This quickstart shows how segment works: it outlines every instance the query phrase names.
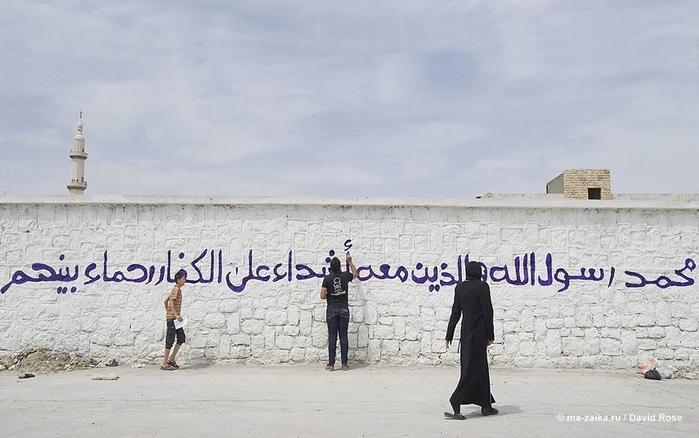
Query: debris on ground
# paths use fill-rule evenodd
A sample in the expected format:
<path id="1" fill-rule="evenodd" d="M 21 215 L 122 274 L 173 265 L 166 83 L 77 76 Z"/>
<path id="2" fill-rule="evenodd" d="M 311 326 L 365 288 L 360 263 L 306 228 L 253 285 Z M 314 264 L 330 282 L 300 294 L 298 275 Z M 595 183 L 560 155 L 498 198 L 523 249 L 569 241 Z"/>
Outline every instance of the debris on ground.
<path id="1" fill-rule="evenodd" d="M 37 348 L 30 348 L 22 351 L 15 355 L 12 355 L 4 361 L 0 361 L 0 371 L 5 369 L 9 371 L 30 371 L 36 373 L 46 373 L 81 369 L 94 368 L 98 366 L 98 362 L 92 359 L 86 358 L 79 355 L 72 355 L 68 353 L 54 352 L 47 349 Z"/>
<path id="2" fill-rule="evenodd" d="M 660 368 L 662 369 L 658 369 L 659 372 L 663 379 L 673 379 L 677 378 L 676 374 L 671 370 Z"/>
<path id="3" fill-rule="evenodd" d="M 637 368 L 639 373 L 644 375 L 647 378 L 651 378 L 655 380 L 668 379 L 673 379 L 677 378 L 681 374 L 676 370 L 672 370 L 664 368 L 658 368 L 658 360 L 653 357 L 647 361 L 640 363 Z M 648 377 L 648 373 L 655 374 L 655 377 Z"/>
<path id="4" fill-rule="evenodd" d="M 638 365 L 637 369 L 640 374 L 644 374 L 649 370 L 657 368 L 658 363 L 657 359 L 653 357 L 648 360 L 643 362 Z"/>
<path id="5" fill-rule="evenodd" d="M 115 374 L 117 373 L 110 373 L 110 374 L 103 375 L 97 374 L 92 375 L 91 381 L 92 380 L 117 380 L 120 378 Z"/>
<path id="6" fill-rule="evenodd" d="M 115 359 L 113 359 L 105 364 L 107 365 L 105 366 L 110 367 L 114 367 L 119 366 L 119 362 Z"/>

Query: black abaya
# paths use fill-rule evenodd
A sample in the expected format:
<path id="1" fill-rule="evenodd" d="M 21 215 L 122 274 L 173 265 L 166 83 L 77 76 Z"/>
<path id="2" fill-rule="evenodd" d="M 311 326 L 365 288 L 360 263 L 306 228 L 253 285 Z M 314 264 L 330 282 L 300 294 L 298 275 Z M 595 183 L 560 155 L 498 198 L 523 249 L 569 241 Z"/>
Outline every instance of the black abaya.
<path id="1" fill-rule="evenodd" d="M 490 384 L 487 355 L 487 340 L 494 340 L 493 308 L 488 284 L 480 280 L 481 272 L 480 264 L 471 261 L 467 266 L 467 281 L 460 283 L 455 290 L 455 297 L 446 337 L 446 341 L 452 341 L 457 323 L 462 317 L 460 353 L 461 376 L 458 384 L 450 399 L 451 405 L 476 404 L 485 409 L 490 408 L 495 401 L 490 392 Z"/>

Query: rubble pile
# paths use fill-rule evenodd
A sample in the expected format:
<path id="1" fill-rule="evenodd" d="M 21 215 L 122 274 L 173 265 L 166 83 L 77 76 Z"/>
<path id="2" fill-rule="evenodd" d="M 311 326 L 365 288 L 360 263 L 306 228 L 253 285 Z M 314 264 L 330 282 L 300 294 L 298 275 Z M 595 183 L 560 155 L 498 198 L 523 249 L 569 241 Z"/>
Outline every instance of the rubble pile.
<path id="1" fill-rule="evenodd" d="M 22 350 L 17 354 L 9 356 L 6 360 L 0 360 L 0 371 L 4 370 L 13 371 L 29 371 L 39 373 L 44 373 L 82 369 L 93 368 L 98 366 L 98 362 L 92 359 L 82 357 L 82 356 L 59 352 L 53 352 L 47 349 L 33 348 Z"/>

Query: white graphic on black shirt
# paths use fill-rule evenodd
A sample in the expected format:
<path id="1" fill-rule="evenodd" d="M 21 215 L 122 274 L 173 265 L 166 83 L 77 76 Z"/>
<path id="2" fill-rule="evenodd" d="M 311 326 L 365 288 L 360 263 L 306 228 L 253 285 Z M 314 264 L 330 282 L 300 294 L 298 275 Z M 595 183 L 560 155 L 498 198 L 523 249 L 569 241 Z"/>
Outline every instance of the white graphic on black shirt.
<path id="1" fill-rule="evenodd" d="M 342 286 L 340 277 L 335 277 L 333 280 L 333 289 L 334 289 L 331 295 L 336 296 L 343 295 L 346 293 L 342 288 Z"/>

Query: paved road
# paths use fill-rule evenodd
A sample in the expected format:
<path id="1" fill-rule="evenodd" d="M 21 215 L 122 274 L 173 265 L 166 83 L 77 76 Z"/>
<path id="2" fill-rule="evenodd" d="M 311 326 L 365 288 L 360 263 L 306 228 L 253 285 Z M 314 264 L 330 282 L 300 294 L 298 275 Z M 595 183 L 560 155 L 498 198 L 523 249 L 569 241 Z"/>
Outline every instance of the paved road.
<path id="1" fill-rule="evenodd" d="M 153 366 L 135 369 L 124 366 L 43 375 L 21 380 L 11 371 L 0 372 L 0 434 L 4 437 L 234 437 L 473 437 L 492 436 L 515 437 L 695 437 L 699 436 L 699 381 L 685 380 L 649 381 L 632 372 L 504 369 L 491 369 L 492 389 L 500 415 L 482 418 L 478 406 L 464 406 L 467 421 L 444 420 L 442 412 L 449 409 L 447 400 L 456 383 L 458 370 L 454 368 L 436 367 L 409 368 L 372 366 L 358 367 L 346 372 L 327 372 L 320 366 L 255 367 L 226 365 L 184 367 L 176 372 L 164 372 Z M 113 372 L 118 374 L 119 380 L 91 380 L 94 375 L 104 376 Z"/>

